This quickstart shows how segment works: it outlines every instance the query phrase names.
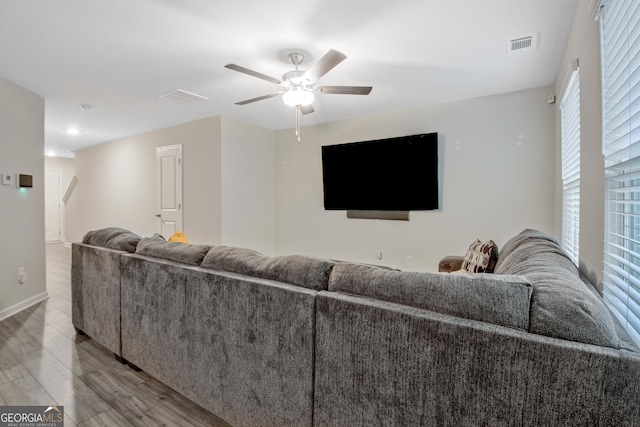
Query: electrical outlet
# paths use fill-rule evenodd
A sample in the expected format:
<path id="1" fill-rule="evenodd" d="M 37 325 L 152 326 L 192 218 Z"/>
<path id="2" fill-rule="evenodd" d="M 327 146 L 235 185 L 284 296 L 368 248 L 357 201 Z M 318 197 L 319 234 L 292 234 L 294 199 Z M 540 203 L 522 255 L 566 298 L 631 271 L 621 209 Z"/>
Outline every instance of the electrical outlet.
<path id="1" fill-rule="evenodd" d="M 408 266 L 412 266 L 413 264 L 413 256 L 406 256 L 406 265 Z"/>
<path id="2" fill-rule="evenodd" d="M 18 280 L 19 284 L 24 284 L 26 281 L 26 274 L 25 269 L 24 267 L 20 267 L 18 270 Z"/>

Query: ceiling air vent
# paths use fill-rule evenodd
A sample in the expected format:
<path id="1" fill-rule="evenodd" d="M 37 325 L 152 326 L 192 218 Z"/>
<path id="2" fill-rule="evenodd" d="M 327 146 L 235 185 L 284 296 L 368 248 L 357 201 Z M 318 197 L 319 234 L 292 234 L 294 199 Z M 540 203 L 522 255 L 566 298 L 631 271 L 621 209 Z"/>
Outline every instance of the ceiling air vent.
<path id="1" fill-rule="evenodd" d="M 507 46 L 507 53 L 511 54 L 524 52 L 536 49 L 537 47 L 537 36 L 538 35 L 534 34 L 523 37 L 515 38 L 508 41 Z"/>
<path id="2" fill-rule="evenodd" d="M 171 102 L 177 103 L 183 105 L 188 105 L 200 101 L 207 101 L 208 98 L 189 92 L 180 89 L 176 89 L 165 93 L 159 96 L 160 99 Z"/>

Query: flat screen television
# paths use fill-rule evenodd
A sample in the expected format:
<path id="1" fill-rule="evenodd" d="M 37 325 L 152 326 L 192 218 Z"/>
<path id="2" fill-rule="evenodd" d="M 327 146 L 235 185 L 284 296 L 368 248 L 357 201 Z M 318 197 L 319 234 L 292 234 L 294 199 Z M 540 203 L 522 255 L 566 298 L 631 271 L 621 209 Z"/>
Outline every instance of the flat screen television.
<path id="1" fill-rule="evenodd" d="M 438 133 L 429 133 L 395 138 L 322 146 L 322 155 L 324 203 L 325 210 L 370 210 L 393 211 L 430 210 L 438 209 Z"/>

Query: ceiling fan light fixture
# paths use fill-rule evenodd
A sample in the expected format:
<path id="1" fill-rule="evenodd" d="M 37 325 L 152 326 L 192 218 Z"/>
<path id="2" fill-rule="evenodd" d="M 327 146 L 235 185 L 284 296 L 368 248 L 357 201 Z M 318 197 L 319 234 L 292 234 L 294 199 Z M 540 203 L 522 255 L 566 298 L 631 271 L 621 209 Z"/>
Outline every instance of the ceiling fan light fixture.
<path id="1" fill-rule="evenodd" d="M 319 86 L 315 83 L 346 58 L 345 54 L 332 49 L 323 56 L 311 69 L 304 71 L 299 68 L 304 59 L 304 54 L 297 52 L 290 52 L 289 57 L 290 62 L 296 69 L 283 74 L 282 81 L 269 76 L 234 64 L 226 64 L 226 68 L 268 81 L 279 85 L 284 89 L 278 92 L 234 103 L 238 105 L 243 105 L 282 95 L 283 101 L 287 106 L 296 107 L 296 136 L 299 143 L 301 139 L 300 132 L 300 116 L 315 112 L 312 105 L 316 93 L 335 94 L 368 95 L 373 88 L 369 86 Z"/>
<path id="2" fill-rule="evenodd" d="M 306 90 L 300 86 L 294 86 L 283 94 L 283 100 L 286 105 L 294 107 L 299 106 L 307 106 L 313 103 L 315 97 L 313 92 Z"/>

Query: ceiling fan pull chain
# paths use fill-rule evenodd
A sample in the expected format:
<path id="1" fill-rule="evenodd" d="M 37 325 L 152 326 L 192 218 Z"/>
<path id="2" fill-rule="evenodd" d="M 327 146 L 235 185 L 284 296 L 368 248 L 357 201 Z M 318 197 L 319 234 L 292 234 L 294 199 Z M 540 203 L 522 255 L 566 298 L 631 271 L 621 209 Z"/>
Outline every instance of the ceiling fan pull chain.
<path id="1" fill-rule="evenodd" d="M 297 142 L 299 143 L 301 142 L 300 127 L 300 115 L 301 105 L 297 105 L 296 108 L 296 129 L 295 133 L 297 137 Z"/>

